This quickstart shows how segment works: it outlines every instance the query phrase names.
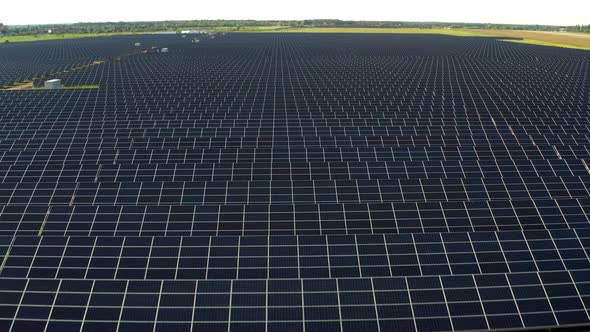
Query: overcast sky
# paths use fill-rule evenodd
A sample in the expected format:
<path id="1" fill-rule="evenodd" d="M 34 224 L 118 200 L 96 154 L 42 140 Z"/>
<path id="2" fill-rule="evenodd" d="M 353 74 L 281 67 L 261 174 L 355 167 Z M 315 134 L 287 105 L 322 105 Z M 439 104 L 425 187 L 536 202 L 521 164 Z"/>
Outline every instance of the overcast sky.
<path id="1" fill-rule="evenodd" d="M 115 21 L 148 21 L 204 19 L 279 19 L 290 20 L 328 18 L 347 20 L 427 21 L 456 22 L 501 23 L 568 25 L 590 24 L 590 0 L 497 0 L 489 1 L 467 0 L 355 0 L 296 0 L 292 1 L 270 0 L 215 0 L 211 1 L 185 0 L 155 1 L 104 0 L 94 1 L 52 0 L 4 0 L 0 6 L 0 22 L 7 24 L 38 24 Z"/>

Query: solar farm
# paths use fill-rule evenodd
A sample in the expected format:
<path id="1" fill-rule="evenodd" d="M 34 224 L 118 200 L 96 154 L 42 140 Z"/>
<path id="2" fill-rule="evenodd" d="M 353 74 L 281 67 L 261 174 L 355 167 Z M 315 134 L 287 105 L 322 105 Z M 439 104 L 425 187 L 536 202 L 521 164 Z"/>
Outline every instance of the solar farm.
<path id="1" fill-rule="evenodd" d="M 579 329 L 590 326 L 590 52 L 501 41 L 496 38 L 382 34 L 231 33 L 214 35 L 146 35 L 0 44 L 0 136 L 0 331 L 461 331 L 473 331 L 564 328 Z M 59 79 L 68 89 L 43 90 L 44 80 Z"/>

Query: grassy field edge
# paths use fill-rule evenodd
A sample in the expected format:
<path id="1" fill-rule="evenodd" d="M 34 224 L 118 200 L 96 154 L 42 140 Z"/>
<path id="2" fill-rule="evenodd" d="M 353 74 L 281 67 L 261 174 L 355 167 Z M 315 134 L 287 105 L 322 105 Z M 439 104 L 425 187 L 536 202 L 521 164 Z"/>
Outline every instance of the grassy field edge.
<path id="1" fill-rule="evenodd" d="M 126 33 L 98 33 L 76 34 L 53 34 L 33 35 L 11 36 L 0 37 L 0 42 L 4 43 L 8 41 L 9 43 L 31 42 L 40 41 L 59 40 L 76 39 L 87 38 L 102 37 L 132 35 L 147 34 L 151 34 L 144 32 L 130 33 L 124 32 Z"/>
<path id="2" fill-rule="evenodd" d="M 329 28 L 270 26 L 254 26 L 241 28 L 231 27 L 197 28 L 200 30 L 206 30 L 210 32 L 257 33 L 366 33 L 393 34 L 435 34 L 462 37 L 487 37 L 496 38 L 503 41 L 545 46 L 567 48 L 585 50 L 590 50 L 590 34 L 584 34 L 582 33 L 577 36 L 573 34 L 546 33 L 534 31 L 470 29 L 463 28 L 459 29 L 429 29 L 407 28 L 343 28 L 339 27 Z M 144 32 L 139 32 L 135 33 L 110 33 L 88 34 L 50 34 L 35 36 L 13 36 L 0 39 L 11 42 L 28 42 L 52 40 L 58 40 L 126 35 L 151 34 Z"/>

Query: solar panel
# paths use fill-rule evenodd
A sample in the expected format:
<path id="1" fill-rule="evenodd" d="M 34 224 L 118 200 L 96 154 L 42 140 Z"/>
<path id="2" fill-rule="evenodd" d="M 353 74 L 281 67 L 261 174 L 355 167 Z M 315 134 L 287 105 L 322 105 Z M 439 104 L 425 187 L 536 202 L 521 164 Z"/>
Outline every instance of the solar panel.
<path id="1" fill-rule="evenodd" d="M 503 42 L 495 39 L 424 35 L 354 34 L 232 34 L 202 39 L 198 44 L 174 35 L 147 35 L 0 45 L 0 85 L 9 85 L 35 78 L 59 78 L 67 86 L 99 86 L 91 89 L 0 91 L 0 331 L 97 331 L 150 329 L 154 331 L 380 331 L 399 330 L 438 331 L 518 329 L 584 328 L 590 324 L 590 180 L 588 131 L 590 127 L 590 57 L 583 51 Z"/>

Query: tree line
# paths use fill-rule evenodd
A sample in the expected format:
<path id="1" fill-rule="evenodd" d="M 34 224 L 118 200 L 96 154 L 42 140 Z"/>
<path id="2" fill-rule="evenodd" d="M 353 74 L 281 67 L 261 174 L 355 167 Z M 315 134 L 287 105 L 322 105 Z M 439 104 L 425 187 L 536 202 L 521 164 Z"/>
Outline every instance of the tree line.
<path id="1" fill-rule="evenodd" d="M 458 23 L 424 22 L 371 21 L 350 21 L 329 19 L 321 20 L 270 20 L 266 21 L 250 20 L 201 20 L 179 21 L 139 22 L 116 22 L 34 25 L 7 26 L 0 23 L 0 33 L 14 35 L 34 35 L 46 33 L 51 29 L 52 33 L 102 33 L 135 32 L 178 31 L 196 28 L 213 28 L 226 27 L 238 30 L 245 30 L 249 27 L 281 26 L 286 27 L 346 27 L 369 28 L 420 28 L 429 29 L 452 28 L 496 29 L 509 30 L 526 30 L 549 31 L 562 30 L 576 32 L 590 32 L 590 25 L 579 25 L 562 27 L 549 25 L 494 24 L 478 23 Z"/>

